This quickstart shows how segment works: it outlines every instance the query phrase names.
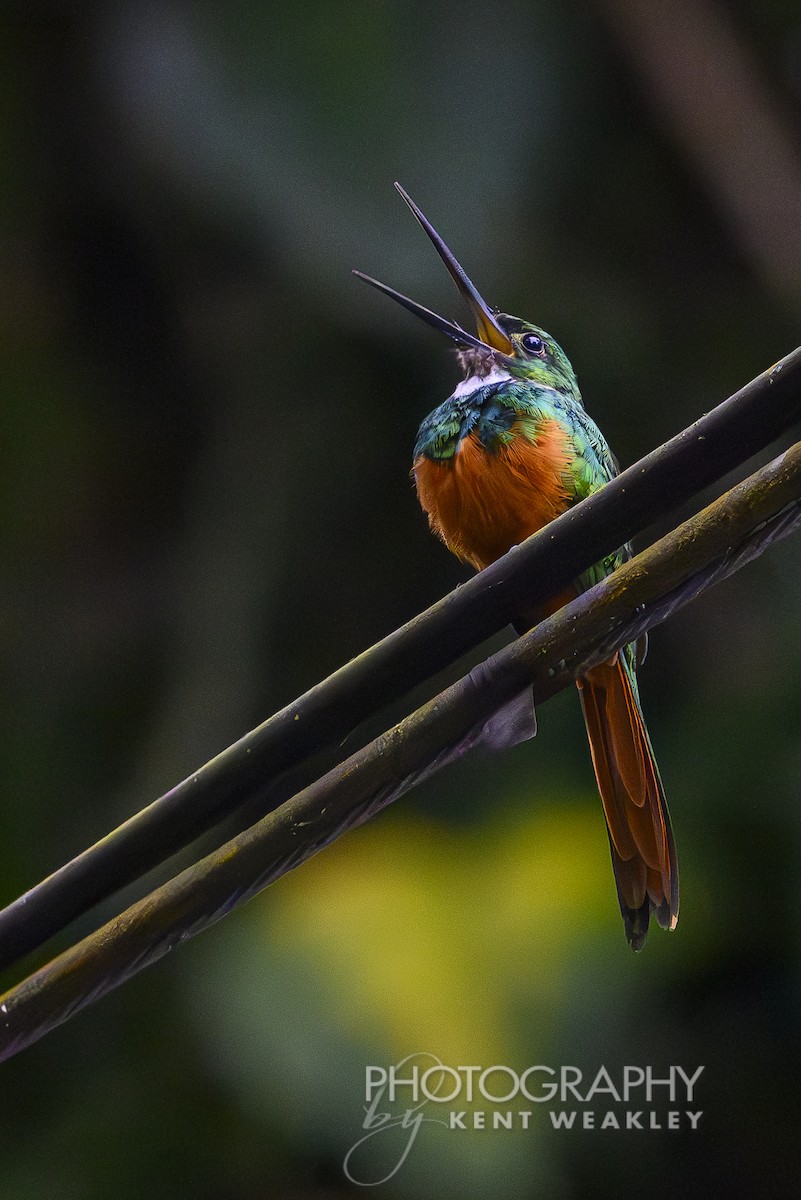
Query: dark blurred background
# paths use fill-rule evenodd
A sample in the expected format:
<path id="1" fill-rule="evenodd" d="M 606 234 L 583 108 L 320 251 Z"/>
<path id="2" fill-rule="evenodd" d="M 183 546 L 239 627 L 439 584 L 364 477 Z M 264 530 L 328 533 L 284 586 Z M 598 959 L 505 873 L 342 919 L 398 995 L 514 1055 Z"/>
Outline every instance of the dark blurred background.
<path id="1" fill-rule="evenodd" d="M 407 475 L 417 424 L 457 381 L 455 362 L 437 337 L 349 276 L 359 266 L 447 314 L 461 315 L 449 278 L 391 186 L 398 177 L 435 222 L 491 302 L 551 329 L 571 354 L 589 407 L 625 465 L 675 433 L 801 341 L 801 13 L 788 0 L 598 0 L 594 3 L 356 0 L 304 3 L 37 0 L 3 5 L 0 386 L 0 671 L 0 898 L 5 903 L 306 688 L 466 578 L 463 569 L 429 536 Z M 577 697 L 563 694 L 542 709 L 536 742 L 455 767 L 1 1069 L 0 1196 L 20 1200 L 160 1196 L 232 1200 L 362 1196 L 341 1171 L 345 1153 L 361 1134 L 364 1068 L 426 1050 L 451 1064 L 703 1065 L 698 1133 L 555 1133 L 539 1111 L 527 1132 L 450 1133 L 430 1126 L 381 1196 L 408 1197 L 788 1196 L 798 1184 L 801 625 L 799 542 L 788 541 L 655 633 L 641 687 L 677 830 L 683 881 L 683 915 L 676 935 L 654 934 L 636 959 L 624 942 Z"/>

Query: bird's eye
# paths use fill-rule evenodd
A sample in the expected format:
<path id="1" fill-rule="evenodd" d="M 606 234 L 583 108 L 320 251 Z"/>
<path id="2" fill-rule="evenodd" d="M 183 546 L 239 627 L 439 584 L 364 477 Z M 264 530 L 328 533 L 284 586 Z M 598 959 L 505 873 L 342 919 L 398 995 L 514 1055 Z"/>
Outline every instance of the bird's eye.
<path id="1" fill-rule="evenodd" d="M 545 344 L 542 338 L 536 334 L 526 334 L 521 340 L 521 345 L 525 351 L 533 355 L 544 357 L 545 351 Z"/>

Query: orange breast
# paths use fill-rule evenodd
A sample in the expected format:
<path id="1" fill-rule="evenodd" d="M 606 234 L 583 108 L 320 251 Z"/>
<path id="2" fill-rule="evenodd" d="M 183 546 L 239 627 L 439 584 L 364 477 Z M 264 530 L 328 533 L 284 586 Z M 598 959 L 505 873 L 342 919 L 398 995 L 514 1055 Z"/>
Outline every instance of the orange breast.
<path id="1" fill-rule="evenodd" d="M 450 460 L 435 461 L 422 456 L 415 461 L 413 469 L 420 503 L 428 515 L 431 528 L 459 558 L 480 570 L 548 523 L 568 507 L 569 499 L 563 476 L 571 455 L 567 436 L 556 420 L 545 420 L 539 425 L 536 440 L 532 440 L 515 425 L 512 440 L 492 451 L 487 451 L 474 432 L 462 440 L 456 453 Z"/>

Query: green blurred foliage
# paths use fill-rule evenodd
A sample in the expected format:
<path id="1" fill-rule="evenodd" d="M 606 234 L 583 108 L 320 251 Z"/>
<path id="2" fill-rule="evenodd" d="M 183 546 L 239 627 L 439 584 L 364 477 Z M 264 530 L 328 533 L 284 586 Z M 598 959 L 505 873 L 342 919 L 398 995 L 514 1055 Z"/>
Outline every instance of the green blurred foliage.
<path id="1" fill-rule="evenodd" d="M 349 278 L 360 266 L 448 314 L 457 310 L 449 280 L 390 186 L 399 177 L 446 236 L 489 298 L 550 328 L 571 353 L 589 407 L 625 464 L 662 441 L 797 344 L 801 294 L 782 288 L 737 236 L 715 194 L 633 69 L 608 5 L 340 0 L 327 4 L 54 2 L 4 5 L 0 97 L 2 264 L 0 496 L 0 704 L 0 859 L 7 901 L 263 718 L 465 577 L 427 532 L 407 475 L 416 425 L 456 382 L 454 362 L 435 337 Z M 655 634 L 641 687 L 673 811 L 683 875 L 683 917 L 675 936 L 654 934 L 641 957 L 626 952 L 576 697 L 546 705 L 535 744 L 458 765 L 2 1069 L 6 1102 L 0 1130 L 0 1198 L 184 1196 L 209 1200 L 351 1196 L 341 1160 L 360 1135 L 365 1067 L 428 1051 L 448 1063 L 705 1064 L 698 1134 L 560 1134 L 539 1115 L 528 1132 L 455 1135 L 429 1129 L 382 1197 L 784 1196 L 796 1189 L 799 1062 L 800 558 L 791 542 L 706 596 Z M 797 145 L 801 21 L 794 4 L 721 4 Z"/>

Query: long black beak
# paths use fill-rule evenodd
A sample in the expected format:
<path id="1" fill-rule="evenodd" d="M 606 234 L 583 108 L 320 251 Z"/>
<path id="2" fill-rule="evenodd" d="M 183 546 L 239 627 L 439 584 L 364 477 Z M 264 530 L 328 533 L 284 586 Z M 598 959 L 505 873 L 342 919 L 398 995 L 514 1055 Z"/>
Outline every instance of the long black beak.
<path id="1" fill-rule="evenodd" d="M 444 241 L 400 184 L 396 182 L 395 187 L 431 240 L 450 273 L 476 321 L 478 337 L 468 333 L 454 322 L 449 321 L 386 285 L 356 270 L 352 273 L 387 295 L 461 346 L 482 349 L 490 348 L 508 356 L 513 355 L 514 347 L 493 313 Z"/>
<path id="2" fill-rule="evenodd" d="M 487 351 L 487 344 L 461 328 L 457 323 L 449 321 L 383 283 L 355 269 L 351 272 L 357 277 L 388 296 L 450 338 L 461 347 L 472 347 Z"/>

